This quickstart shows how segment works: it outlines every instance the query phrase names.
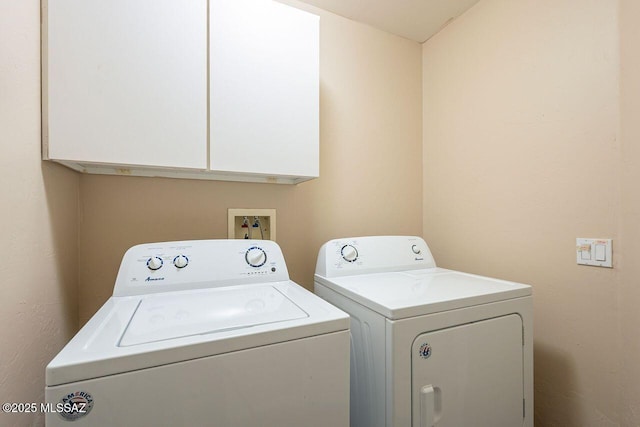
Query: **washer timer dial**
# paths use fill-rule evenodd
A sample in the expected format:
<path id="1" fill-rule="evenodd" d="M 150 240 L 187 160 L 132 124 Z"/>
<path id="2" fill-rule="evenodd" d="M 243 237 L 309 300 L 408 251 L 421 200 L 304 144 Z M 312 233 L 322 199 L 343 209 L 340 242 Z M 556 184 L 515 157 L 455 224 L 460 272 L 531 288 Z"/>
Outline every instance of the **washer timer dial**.
<path id="1" fill-rule="evenodd" d="M 358 252 L 356 248 L 354 246 L 350 245 L 344 245 L 341 249 L 341 255 L 344 260 L 348 262 L 355 262 L 358 258 Z"/>
<path id="2" fill-rule="evenodd" d="M 155 256 L 148 259 L 146 264 L 149 269 L 153 271 L 158 270 L 163 266 L 163 260 L 159 257 Z"/>
<path id="3" fill-rule="evenodd" d="M 252 267 L 260 267 L 264 265 L 267 260 L 267 256 L 264 250 L 259 247 L 255 246 L 248 249 L 245 254 L 245 259 L 248 264 Z"/>
<path id="4" fill-rule="evenodd" d="M 186 256 L 182 255 L 179 255 L 174 258 L 173 262 L 174 266 L 180 269 L 185 267 L 189 264 L 189 260 Z"/>

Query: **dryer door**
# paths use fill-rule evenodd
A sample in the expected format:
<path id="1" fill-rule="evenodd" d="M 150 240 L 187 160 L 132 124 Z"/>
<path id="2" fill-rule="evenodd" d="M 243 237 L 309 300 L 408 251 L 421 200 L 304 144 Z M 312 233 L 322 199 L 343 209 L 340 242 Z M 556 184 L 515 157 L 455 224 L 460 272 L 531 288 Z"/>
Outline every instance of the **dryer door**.
<path id="1" fill-rule="evenodd" d="M 458 427 L 485 426 L 508 427 L 523 425 L 523 325 L 519 315 L 511 314 L 505 316 L 457 326 L 422 334 L 415 339 L 412 346 L 412 427 Z"/>

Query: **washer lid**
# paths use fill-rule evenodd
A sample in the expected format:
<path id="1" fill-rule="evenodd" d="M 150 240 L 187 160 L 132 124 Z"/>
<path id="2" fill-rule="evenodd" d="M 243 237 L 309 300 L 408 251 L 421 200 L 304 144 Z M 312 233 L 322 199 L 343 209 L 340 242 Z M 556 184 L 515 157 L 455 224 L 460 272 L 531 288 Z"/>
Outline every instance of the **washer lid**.
<path id="1" fill-rule="evenodd" d="M 349 330 L 349 316 L 312 293 L 291 281 L 238 285 L 222 288 L 201 289 L 136 296 L 111 297 L 78 333 L 46 367 L 46 385 L 52 386 L 127 372 L 236 351 L 256 349 L 264 346 Z"/>
<path id="2" fill-rule="evenodd" d="M 438 268 L 429 269 L 338 277 L 329 279 L 316 275 L 316 281 L 391 319 L 399 319 L 510 299 L 531 295 L 531 286 L 522 284 Z"/>
<path id="3" fill-rule="evenodd" d="M 271 285 L 254 288 L 232 287 L 215 292 L 207 291 L 198 291 L 180 295 L 166 294 L 157 294 L 144 297 L 137 308 L 120 341 L 119 346 L 130 346 L 177 338 L 232 330 L 308 317 L 308 315 Z"/>

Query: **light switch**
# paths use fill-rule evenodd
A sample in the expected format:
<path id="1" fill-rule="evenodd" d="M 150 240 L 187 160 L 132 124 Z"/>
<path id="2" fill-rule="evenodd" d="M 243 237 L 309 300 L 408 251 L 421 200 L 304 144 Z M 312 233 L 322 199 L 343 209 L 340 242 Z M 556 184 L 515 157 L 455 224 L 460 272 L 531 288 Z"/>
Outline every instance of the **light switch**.
<path id="1" fill-rule="evenodd" d="M 591 245 L 587 244 L 585 244 L 580 246 L 579 250 L 580 252 L 580 256 L 582 260 L 591 260 Z"/>
<path id="2" fill-rule="evenodd" d="M 581 238 L 576 238 L 576 246 L 577 264 L 612 268 L 612 239 Z"/>

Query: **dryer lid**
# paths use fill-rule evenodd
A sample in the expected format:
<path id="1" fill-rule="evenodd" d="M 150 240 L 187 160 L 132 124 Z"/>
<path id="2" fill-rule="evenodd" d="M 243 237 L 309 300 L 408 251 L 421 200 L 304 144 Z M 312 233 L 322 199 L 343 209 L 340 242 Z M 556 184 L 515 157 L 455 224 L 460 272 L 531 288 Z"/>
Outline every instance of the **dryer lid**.
<path id="1" fill-rule="evenodd" d="M 328 279 L 316 275 L 316 281 L 342 294 L 390 319 L 399 319 L 478 305 L 531 295 L 531 287 L 528 285 L 438 268 L 429 269 L 348 276 Z"/>
<path id="2" fill-rule="evenodd" d="M 241 288 L 232 287 L 213 293 L 209 291 L 193 292 L 181 295 L 161 294 L 145 296 L 140 302 L 118 345 L 123 347 L 190 336 L 221 332 L 286 321 L 308 317 L 308 315 L 280 292 L 272 286 Z"/>

